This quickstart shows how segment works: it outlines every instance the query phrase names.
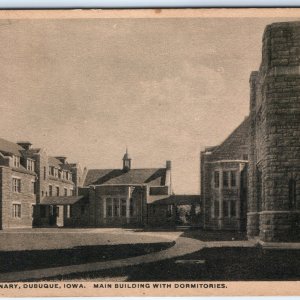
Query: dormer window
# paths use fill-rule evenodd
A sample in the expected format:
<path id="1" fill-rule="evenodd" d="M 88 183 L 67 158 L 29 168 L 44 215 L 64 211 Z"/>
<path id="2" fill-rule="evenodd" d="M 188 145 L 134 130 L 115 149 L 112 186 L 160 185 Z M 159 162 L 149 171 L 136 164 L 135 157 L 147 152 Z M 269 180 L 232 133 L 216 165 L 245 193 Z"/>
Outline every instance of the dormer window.
<path id="1" fill-rule="evenodd" d="M 13 156 L 13 166 L 18 168 L 19 166 L 20 168 L 20 157 L 18 156 Z"/>
<path id="2" fill-rule="evenodd" d="M 50 166 L 52 167 L 49 167 L 49 175 L 54 176 L 54 167 Z"/>
<path id="3" fill-rule="evenodd" d="M 31 159 L 27 159 L 27 170 L 32 171 L 36 170 L 35 169 L 35 161 Z"/>

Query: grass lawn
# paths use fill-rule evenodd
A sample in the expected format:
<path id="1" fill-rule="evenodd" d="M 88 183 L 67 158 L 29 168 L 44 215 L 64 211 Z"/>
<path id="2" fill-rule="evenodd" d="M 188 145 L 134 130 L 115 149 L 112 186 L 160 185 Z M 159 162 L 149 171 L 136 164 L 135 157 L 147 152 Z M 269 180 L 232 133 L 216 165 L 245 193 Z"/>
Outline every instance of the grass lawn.
<path id="1" fill-rule="evenodd" d="M 174 242 L 164 242 L 160 243 L 152 243 L 148 244 L 144 243 L 115 245 L 107 245 L 81 246 L 65 249 L 34 250 L 18 251 L 0 251 L 0 273 L 4 272 L 8 272 L 29 270 L 62 266 L 82 264 L 86 263 L 104 261 L 119 259 L 136 256 L 147 254 L 154 252 L 163 250 L 174 245 Z"/>
<path id="2" fill-rule="evenodd" d="M 196 229 L 194 230 L 190 230 L 184 231 L 184 233 L 180 236 L 184 237 L 197 239 L 203 241 L 243 241 L 247 240 L 247 237 L 245 232 L 230 231 L 207 231 Z"/>
<path id="3" fill-rule="evenodd" d="M 128 281 L 207 281 L 222 280 L 220 281 L 241 280 L 300 280 L 300 250 L 264 250 L 260 247 L 240 248 L 221 248 L 204 248 L 203 250 L 179 258 L 162 261 L 157 263 L 145 264 L 137 266 L 82 274 L 75 274 L 53 278 L 53 280 L 92 280 L 96 281 L 105 278 L 124 277 Z M 193 263 L 181 264 L 175 262 L 179 260 L 205 260 L 205 264 L 197 264 Z"/>

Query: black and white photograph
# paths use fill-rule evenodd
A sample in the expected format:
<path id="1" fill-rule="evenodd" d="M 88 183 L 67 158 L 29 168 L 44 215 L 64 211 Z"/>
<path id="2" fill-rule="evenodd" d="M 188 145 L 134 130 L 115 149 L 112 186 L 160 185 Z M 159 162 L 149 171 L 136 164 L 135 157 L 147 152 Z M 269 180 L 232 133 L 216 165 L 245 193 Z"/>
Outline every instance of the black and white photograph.
<path id="1" fill-rule="evenodd" d="M 149 10 L 41 11 L 0 11 L 0 111 L 0 292 L 15 293 L 46 286 L 69 291 L 68 295 L 77 296 L 92 285 L 94 295 L 100 295 L 105 288 L 128 289 L 172 288 L 174 295 L 183 287 L 192 288 L 195 296 L 213 288 L 225 293 L 232 282 L 272 282 L 276 284 L 291 284 L 290 293 L 299 296 L 300 264 L 300 9 L 248 9 L 238 14 L 237 9 Z"/>

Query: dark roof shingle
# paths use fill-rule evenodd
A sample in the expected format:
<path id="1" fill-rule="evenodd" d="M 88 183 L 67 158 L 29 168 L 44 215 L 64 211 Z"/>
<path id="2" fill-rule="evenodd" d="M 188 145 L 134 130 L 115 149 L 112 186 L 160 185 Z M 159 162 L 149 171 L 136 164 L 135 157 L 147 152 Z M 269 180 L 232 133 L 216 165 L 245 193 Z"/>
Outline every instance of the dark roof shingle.
<path id="1" fill-rule="evenodd" d="M 40 203 L 42 205 L 71 205 L 75 203 L 84 198 L 84 196 L 80 195 L 82 196 L 47 196 L 42 199 Z"/>
<path id="2" fill-rule="evenodd" d="M 17 156 L 21 156 L 21 152 L 19 152 L 25 149 L 21 147 L 21 146 L 16 143 L 11 142 L 4 139 L 0 138 L 0 151 L 6 153 L 12 154 Z"/>
<path id="3" fill-rule="evenodd" d="M 132 169 L 126 172 L 120 169 L 93 169 L 88 171 L 85 181 L 84 186 L 95 185 L 107 184 L 111 185 L 126 184 L 142 184 L 155 185 L 157 186 L 165 184 L 166 169 L 162 168 L 154 169 L 156 168 L 151 168 L 147 169 Z"/>

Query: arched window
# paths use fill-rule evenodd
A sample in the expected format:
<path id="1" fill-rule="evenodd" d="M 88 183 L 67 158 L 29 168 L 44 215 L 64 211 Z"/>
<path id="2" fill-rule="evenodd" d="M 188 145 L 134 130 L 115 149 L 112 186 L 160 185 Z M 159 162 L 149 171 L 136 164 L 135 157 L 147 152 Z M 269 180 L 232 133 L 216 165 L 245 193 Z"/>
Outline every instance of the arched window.
<path id="1" fill-rule="evenodd" d="M 289 182 L 289 208 L 292 209 L 296 209 L 297 204 L 296 201 L 297 200 L 296 197 L 296 180 L 292 179 L 290 179 Z"/>

